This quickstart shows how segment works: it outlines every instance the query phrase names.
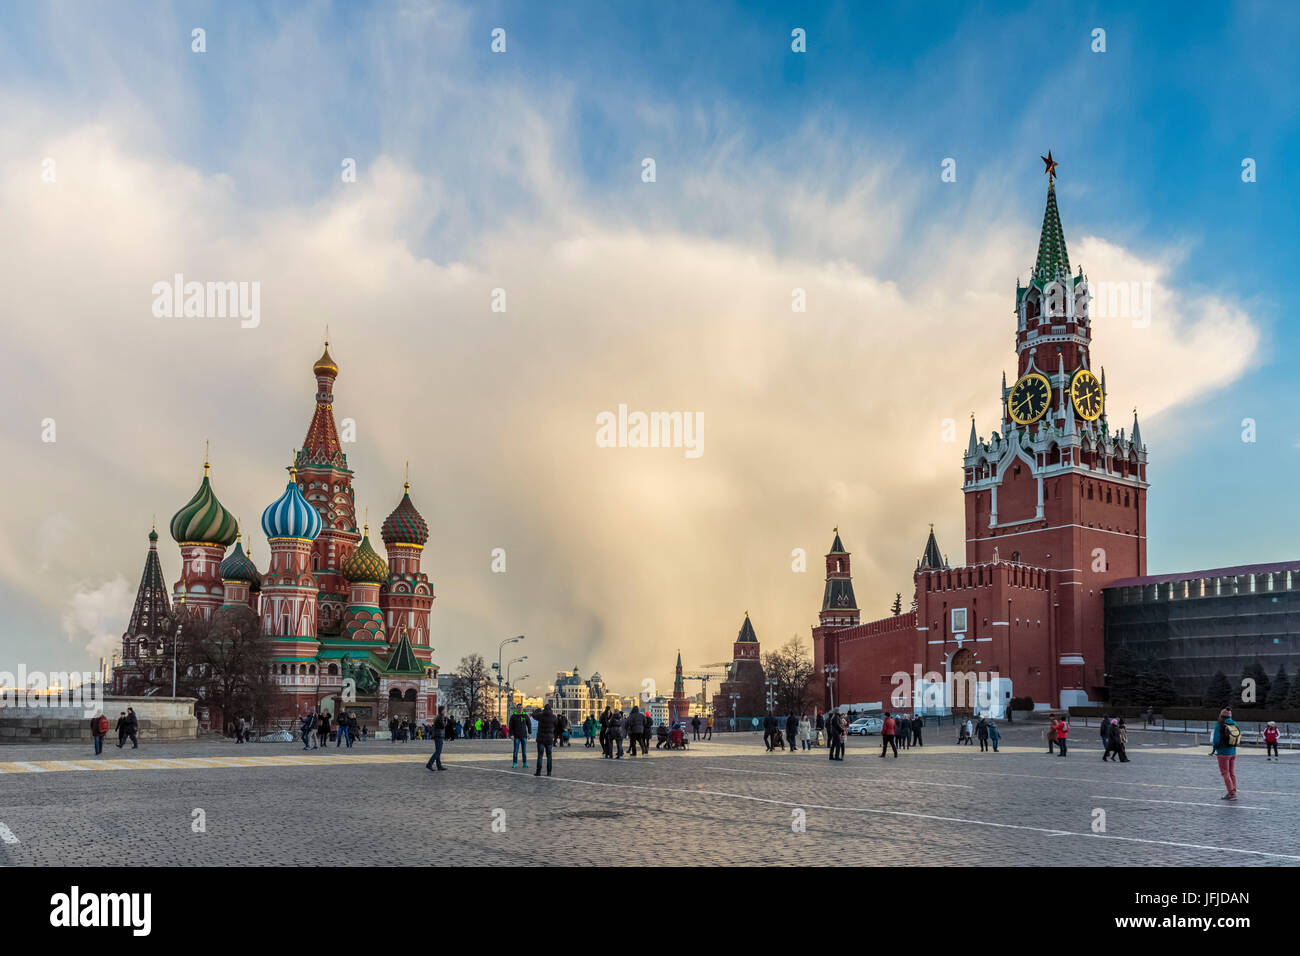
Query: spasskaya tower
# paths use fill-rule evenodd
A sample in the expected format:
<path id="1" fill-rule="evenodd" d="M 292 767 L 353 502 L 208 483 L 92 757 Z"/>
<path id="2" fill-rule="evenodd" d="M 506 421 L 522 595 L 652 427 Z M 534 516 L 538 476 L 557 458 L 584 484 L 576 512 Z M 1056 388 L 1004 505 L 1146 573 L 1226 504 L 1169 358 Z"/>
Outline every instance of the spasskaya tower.
<path id="1" fill-rule="evenodd" d="M 1016 378 L 1009 386 L 1003 374 L 1000 425 L 987 441 L 977 435 L 973 417 L 964 466 L 967 566 L 999 561 L 1024 564 L 1051 572 L 1050 646 L 1060 706 L 1097 698 L 1103 679 L 1103 587 L 1112 580 L 1146 574 L 1147 455 L 1134 409 L 1131 432 L 1110 430 L 1105 371 L 1093 358 L 1089 283 L 1081 268 L 1072 275 L 1054 188 L 1056 165 L 1050 154 L 1044 158 L 1049 184 L 1037 258 L 1027 285 L 1016 287 Z"/>

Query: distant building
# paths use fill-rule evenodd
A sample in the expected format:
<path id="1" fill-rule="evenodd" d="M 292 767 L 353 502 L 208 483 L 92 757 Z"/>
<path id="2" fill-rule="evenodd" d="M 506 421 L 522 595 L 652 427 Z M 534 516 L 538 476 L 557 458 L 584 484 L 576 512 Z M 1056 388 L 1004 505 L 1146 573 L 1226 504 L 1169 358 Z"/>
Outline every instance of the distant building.
<path id="1" fill-rule="evenodd" d="M 726 675 L 713 699 L 713 712 L 717 726 L 727 726 L 728 718 L 735 717 L 740 721 L 765 714 L 764 693 L 764 674 L 761 662 L 760 645 L 747 611 L 745 617 L 733 646 L 733 660 Z"/>

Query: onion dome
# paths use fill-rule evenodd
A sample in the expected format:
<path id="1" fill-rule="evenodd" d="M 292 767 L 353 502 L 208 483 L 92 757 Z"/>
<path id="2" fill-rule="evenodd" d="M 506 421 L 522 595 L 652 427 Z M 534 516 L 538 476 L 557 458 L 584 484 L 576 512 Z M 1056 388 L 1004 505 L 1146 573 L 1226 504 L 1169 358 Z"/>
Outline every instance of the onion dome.
<path id="1" fill-rule="evenodd" d="M 337 365 L 328 352 L 328 341 L 326 341 L 324 351 L 322 355 L 316 362 L 313 367 L 313 372 L 317 375 L 327 375 L 331 377 L 337 377 L 339 370 Z"/>
<path id="2" fill-rule="evenodd" d="M 427 523 L 415 507 L 409 496 L 409 481 L 404 486 L 404 497 L 391 514 L 386 518 L 381 527 L 381 536 L 385 546 L 402 545 L 413 545 L 422 547 L 428 541 L 429 533 Z"/>
<path id="3" fill-rule="evenodd" d="M 279 498 L 265 509 L 262 516 L 262 528 L 267 538 L 296 538 L 314 540 L 322 529 L 322 520 L 318 512 L 306 499 L 296 484 L 296 469 L 291 468 L 289 481 L 285 491 Z"/>
<path id="4" fill-rule="evenodd" d="M 211 487 L 209 476 L 209 465 L 205 460 L 203 482 L 189 502 L 173 516 L 170 526 L 171 536 L 180 544 L 200 544 L 228 546 L 235 540 L 238 528 L 236 518 L 221 505 Z"/>
<path id="5" fill-rule="evenodd" d="M 380 584 L 388 579 L 388 565 L 374 550 L 368 539 L 368 525 L 365 525 L 363 541 L 344 561 L 341 567 L 341 573 L 349 582 L 358 583 Z"/>
<path id="6" fill-rule="evenodd" d="M 260 577 L 254 564 L 243 550 L 240 535 L 237 534 L 235 546 L 231 553 L 221 562 L 219 569 L 220 577 L 225 581 L 238 581 L 247 583 L 251 585 L 258 581 Z"/>

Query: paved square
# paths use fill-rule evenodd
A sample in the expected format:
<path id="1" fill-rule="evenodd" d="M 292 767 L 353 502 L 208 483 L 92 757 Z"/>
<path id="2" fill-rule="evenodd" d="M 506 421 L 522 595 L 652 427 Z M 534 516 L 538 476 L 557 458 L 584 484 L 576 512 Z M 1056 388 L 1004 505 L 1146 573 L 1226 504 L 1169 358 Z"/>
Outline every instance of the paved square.
<path id="1" fill-rule="evenodd" d="M 580 744 L 557 751 L 551 779 L 512 769 L 506 741 L 456 741 L 444 749 L 445 773 L 426 771 L 427 744 L 378 742 L 304 753 L 299 743 L 238 745 L 220 740 L 119 750 L 110 744 L 100 758 L 75 745 L 0 748 L 0 861 L 10 865 L 451 865 L 466 864 L 825 865 L 1294 865 L 1300 861 L 1300 754 L 1271 763 L 1251 751 L 1239 758 L 1239 802 L 1225 804 L 1215 763 L 1204 747 L 1131 746 L 1128 765 L 1103 764 L 1095 744 L 1083 737 L 1065 759 L 1045 754 L 1034 728 L 1007 728 L 1000 754 L 953 746 L 945 727 L 929 733 L 930 746 L 878 760 L 879 738 L 852 738 L 846 762 L 829 762 L 826 751 L 766 754 L 757 735 L 721 736 L 682 752 L 606 761 Z M 1099 811 L 1104 811 L 1105 832 L 1092 832 Z M 206 832 L 193 830 L 200 815 Z"/>

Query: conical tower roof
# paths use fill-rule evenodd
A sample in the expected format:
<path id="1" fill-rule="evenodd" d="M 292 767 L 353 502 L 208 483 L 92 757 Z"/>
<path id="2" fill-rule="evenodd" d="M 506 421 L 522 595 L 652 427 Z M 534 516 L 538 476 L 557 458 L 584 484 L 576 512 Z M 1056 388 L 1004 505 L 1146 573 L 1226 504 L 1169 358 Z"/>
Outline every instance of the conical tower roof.
<path id="1" fill-rule="evenodd" d="M 1066 245 L 1057 205 L 1053 179 L 1049 184 L 1038 253 L 1033 275 L 1035 283 L 1041 288 L 1048 282 L 1056 278 L 1069 277 L 1070 267 Z"/>
<path id="2" fill-rule="evenodd" d="M 758 642 L 755 632 L 747 612 L 745 618 L 741 627 L 737 638 L 737 642 Z"/>
<path id="3" fill-rule="evenodd" d="M 157 550 L 158 536 L 154 528 L 149 535 L 150 543 L 135 602 L 128 626 L 128 635 L 132 637 L 158 637 L 167 633 L 170 616 L 170 604 Z"/>
<path id="4" fill-rule="evenodd" d="M 933 525 L 931 525 L 929 535 L 919 565 L 919 569 L 941 569 L 946 567 L 933 530 Z"/>
<path id="5" fill-rule="evenodd" d="M 847 553 L 842 543 L 838 530 L 838 526 L 834 530 L 834 538 L 829 553 L 832 554 L 847 554 Z"/>
<path id="6" fill-rule="evenodd" d="M 384 674 L 424 674 L 424 668 L 415 656 L 405 628 L 400 632 L 397 644 L 389 658 L 384 670 Z"/>

